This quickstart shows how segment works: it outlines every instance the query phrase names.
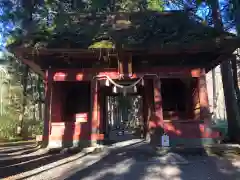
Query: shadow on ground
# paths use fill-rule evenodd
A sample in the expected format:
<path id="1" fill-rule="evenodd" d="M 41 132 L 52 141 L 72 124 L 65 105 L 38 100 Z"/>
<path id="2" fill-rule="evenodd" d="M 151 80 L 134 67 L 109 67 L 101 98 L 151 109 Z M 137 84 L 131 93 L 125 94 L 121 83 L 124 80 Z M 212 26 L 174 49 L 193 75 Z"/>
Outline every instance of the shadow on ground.
<path id="1" fill-rule="evenodd" d="M 35 169 L 40 167 L 70 156 L 71 156 L 71 154 L 55 153 L 47 153 L 41 154 L 36 151 L 40 149 L 36 146 L 16 146 L 9 149 L 7 148 L 9 147 L 3 148 L 3 146 L 0 150 L 1 151 L 0 162 L 0 179 L 4 178 L 18 174 Z M 15 153 L 19 152 L 19 151 L 21 152 L 16 155 L 10 153 Z"/>
<path id="2" fill-rule="evenodd" d="M 240 170 L 235 168 L 230 161 L 225 159 L 221 159 L 217 157 L 212 156 L 208 156 L 207 153 L 202 152 L 200 155 L 199 152 L 178 153 L 170 151 L 163 153 L 163 152 L 159 154 L 147 151 L 140 146 L 138 148 L 134 147 L 122 148 L 111 152 L 106 156 L 99 161 L 88 167 L 82 170 L 72 169 L 67 170 L 69 171 L 63 171 L 61 177 L 54 179 L 57 180 L 63 179 L 70 180 L 109 180 L 116 179 L 120 180 L 129 179 L 139 180 L 146 179 L 154 179 L 158 180 L 161 179 L 165 180 L 169 179 L 176 180 L 189 180 L 193 179 L 198 180 L 206 179 L 217 180 L 235 180 L 240 175 L 239 172 Z"/>
<path id="3" fill-rule="evenodd" d="M 40 146 L 36 145 L 29 145 L 27 146 L 17 147 L 13 148 L 15 147 L 0 148 L 0 158 L 8 157 L 12 157 L 17 155 L 21 155 L 28 154 L 35 152 L 40 149 Z"/>
<path id="4" fill-rule="evenodd" d="M 108 150 L 106 154 L 97 160 L 96 159 L 102 154 L 97 152 L 84 157 L 79 157 L 61 164 L 57 162 L 54 166 L 32 174 L 22 178 L 23 179 L 27 178 L 36 179 L 42 178 L 50 180 L 60 180 L 64 179 L 69 180 L 109 180 L 116 179 L 120 180 L 127 179 L 141 180 L 148 179 L 165 180 L 169 179 L 174 180 L 201 180 L 205 179 L 218 180 L 237 180 L 237 177 L 240 177 L 240 170 L 233 166 L 230 160 L 213 156 L 209 156 L 203 149 L 189 152 L 184 151 L 178 151 L 171 149 L 167 151 L 159 150 L 158 151 L 152 150 L 148 144 L 140 142 L 119 148 Z M 38 155 L 16 159 L 10 159 L 7 161 L 0 161 L 0 178 L 2 178 L 14 175 L 41 167 L 64 158 L 71 156 L 73 154 L 62 154 L 50 154 Z"/>

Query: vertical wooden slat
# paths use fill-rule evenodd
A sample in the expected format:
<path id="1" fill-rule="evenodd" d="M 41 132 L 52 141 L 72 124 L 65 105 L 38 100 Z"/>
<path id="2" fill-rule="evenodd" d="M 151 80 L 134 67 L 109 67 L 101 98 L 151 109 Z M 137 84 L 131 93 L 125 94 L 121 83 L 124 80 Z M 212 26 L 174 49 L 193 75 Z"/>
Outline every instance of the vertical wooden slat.
<path id="1" fill-rule="evenodd" d="M 123 76 L 124 77 L 128 77 L 132 76 L 133 71 L 132 68 L 132 56 L 131 54 L 121 53 L 120 51 L 119 55 L 119 59 L 118 64 L 119 74 Z"/>
<path id="2" fill-rule="evenodd" d="M 129 55 L 127 61 L 128 59 L 127 63 L 128 61 L 128 76 L 130 76 L 131 77 L 133 73 L 132 64 L 132 55 Z"/>
<path id="3" fill-rule="evenodd" d="M 123 65 L 123 61 L 122 60 L 118 60 L 118 70 L 120 75 L 124 75 Z"/>

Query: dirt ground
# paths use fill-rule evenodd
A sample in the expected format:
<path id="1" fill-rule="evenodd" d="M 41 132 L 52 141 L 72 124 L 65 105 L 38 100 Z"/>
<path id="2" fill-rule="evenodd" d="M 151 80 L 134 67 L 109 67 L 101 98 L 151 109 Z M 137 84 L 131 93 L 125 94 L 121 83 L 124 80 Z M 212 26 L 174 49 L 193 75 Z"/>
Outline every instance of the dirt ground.
<path id="1" fill-rule="evenodd" d="M 129 179 L 140 180 L 148 180 L 146 179 L 157 180 L 240 180 L 240 159 L 232 159 L 209 155 L 207 153 L 195 154 L 185 154 L 170 152 L 162 155 L 150 153 L 145 147 L 145 144 L 138 144 L 138 146 L 131 145 L 123 148 L 110 149 L 106 148 L 100 153 L 85 154 L 81 152 L 75 154 L 65 153 L 57 153 L 51 154 L 43 152 L 34 145 L 29 145 L 9 147 L 0 147 L 0 180 L 12 176 L 8 179 L 56 180 L 125 180 Z"/>

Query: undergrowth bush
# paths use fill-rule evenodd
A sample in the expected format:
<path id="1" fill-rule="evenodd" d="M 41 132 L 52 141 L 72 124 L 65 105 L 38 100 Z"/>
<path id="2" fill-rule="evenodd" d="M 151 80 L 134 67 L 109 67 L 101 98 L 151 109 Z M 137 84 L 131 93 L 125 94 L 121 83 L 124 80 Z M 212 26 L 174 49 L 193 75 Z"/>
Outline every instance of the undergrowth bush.
<path id="1" fill-rule="evenodd" d="M 18 137 L 17 135 L 17 131 L 18 121 L 16 120 L 14 120 L 8 117 L 0 117 L 0 140 L 10 140 L 14 139 Z"/>
<path id="2" fill-rule="evenodd" d="M 20 122 L 16 119 L 12 119 L 8 117 L 0 117 L 0 141 L 5 141 L 20 140 L 28 138 L 35 138 L 37 134 L 38 135 L 41 135 L 43 130 L 43 121 L 38 120 L 34 120 L 26 119 L 23 121 L 23 132 L 21 138 L 17 133 L 17 128 L 20 124 Z"/>
<path id="3" fill-rule="evenodd" d="M 43 121 L 39 120 L 37 120 L 25 119 L 23 123 L 23 128 L 24 134 L 28 137 L 33 137 L 33 138 L 37 136 L 35 135 L 41 135 L 43 131 Z"/>

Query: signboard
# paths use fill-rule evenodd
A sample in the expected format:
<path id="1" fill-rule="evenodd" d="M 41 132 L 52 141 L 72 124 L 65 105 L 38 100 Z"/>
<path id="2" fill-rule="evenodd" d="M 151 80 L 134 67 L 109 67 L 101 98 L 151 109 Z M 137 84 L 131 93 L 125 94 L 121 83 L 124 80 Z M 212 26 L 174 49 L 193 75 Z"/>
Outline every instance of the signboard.
<path id="1" fill-rule="evenodd" d="M 162 146 L 165 147 L 169 147 L 170 143 L 169 142 L 169 136 L 165 134 L 164 133 L 161 137 Z"/>

